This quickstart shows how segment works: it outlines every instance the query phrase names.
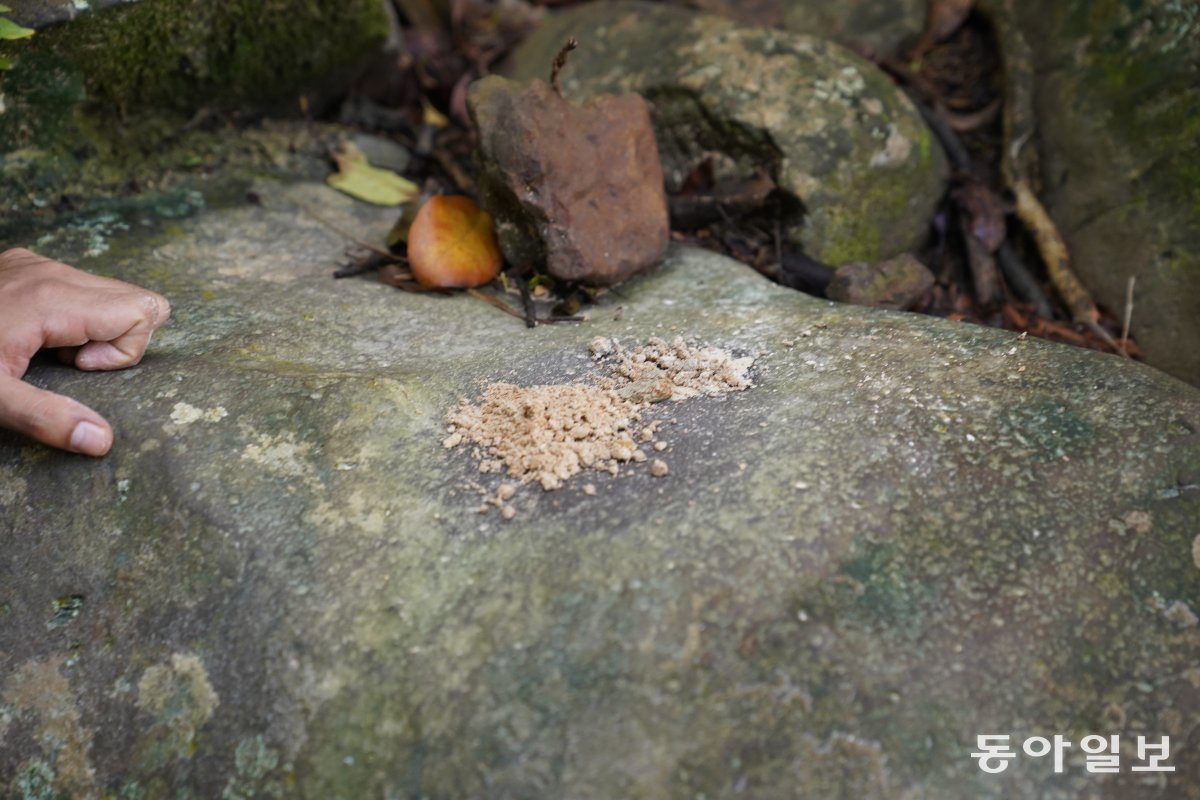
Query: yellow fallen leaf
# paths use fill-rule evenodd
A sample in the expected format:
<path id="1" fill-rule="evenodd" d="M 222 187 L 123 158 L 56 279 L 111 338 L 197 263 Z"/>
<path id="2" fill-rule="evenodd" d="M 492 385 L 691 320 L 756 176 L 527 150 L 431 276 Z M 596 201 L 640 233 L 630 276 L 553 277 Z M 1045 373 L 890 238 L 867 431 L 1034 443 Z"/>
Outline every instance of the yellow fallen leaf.
<path id="1" fill-rule="evenodd" d="M 419 195 L 419 187 L 392 171 L 371 166 L 360 149 L 351 142 L 345 142 L 332 154 L 340 171 L 327 177 L 327 183 L 337 189 L 356 198 L 380 205 L 393 206 L 406 203 Z"/>
<path id="2" fill-rule="evenodd" d="M 450 120 L 440 112 L 426 99 L 422 97 L 423 115 L 422 120 L 424 124 L 431 125 L 438 128 L 445 128 L 450 124 Z"/>

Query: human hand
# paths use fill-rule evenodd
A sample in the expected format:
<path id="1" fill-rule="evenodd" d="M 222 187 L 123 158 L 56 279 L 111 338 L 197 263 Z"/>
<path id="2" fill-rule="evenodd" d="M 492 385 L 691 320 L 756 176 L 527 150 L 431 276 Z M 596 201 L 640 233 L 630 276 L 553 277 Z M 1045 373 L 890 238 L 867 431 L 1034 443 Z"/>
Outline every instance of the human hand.
<path id="1" fill-rule="evenodd" d="M 18 431 L 50 446 L 94 456 L 104 455 L 112 447 L 112 427 L 97 412 L 69 398 L 33 386 L 22 380 L 32 357 L 43 348 L 57 349 L 60 359 L 83 370 L 111 370 L 132 366 L 140 362 L 152 333 L 166 321 L 171 311 L 168 301 L 157 293 L 117 280 L 92 275 L 20 248 L 0 253 L 0 427 Z"/>

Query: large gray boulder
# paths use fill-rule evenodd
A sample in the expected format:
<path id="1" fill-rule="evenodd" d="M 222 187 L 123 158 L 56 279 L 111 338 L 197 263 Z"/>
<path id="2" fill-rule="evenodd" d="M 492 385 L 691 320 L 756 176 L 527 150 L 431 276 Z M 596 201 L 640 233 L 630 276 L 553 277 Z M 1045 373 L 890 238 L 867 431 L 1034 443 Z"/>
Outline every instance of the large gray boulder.
<path id="1" fill-rule="evenodd" d="M 1061 226 L 1079 275 L 1099 301 L 1120 314 L 1125 307 L 1128 278 L 1137 276 L 1131 330 L 1151 363 L 1191 383 L 1200 385 L 1200 11 L 1195 4 L 1170 0 L 1126 0 L 1098 5 L 1084 0 L 1054 3 L 1016 2 L 1012 22 L 1027 38 L 1034 56 L 1037 115 L 1048 209 Z"/>
<path id="2" fill-rule="evenodd" d="M 650 104 L 668 189 L 678 191 L 691 169 L 709 157 L 728 177 L 749 177 L 759 168 L 770 173 L 781 189 L 802 203 L 803 215 L 785 224 L 785 232 L 813 257 L 835 265 L 855 260 L 872 262 L 904 251 L 922 241 L 944 188 L 946 169 L 943 154 L 911 103 L 876 66 L 832 42 L 803 35 L 738 24 L 727 19 L 644 2 L 598 2 L 578 6 L 548 18 L 515 52 L 508 68 L 514 78 L 546 77 L 557 50 L 572 35 L 580 42 L 562 73 L 563 96 L 578 102 L 603 93 L 640 92 Z"/>
<path id="3" fill-rule="evenodd" d="M 686 248 L 591 309 L 588 323 L 532 329 L 473 298 L 406 294 L 369 280 L 330 280 L 345 243 L 298 207 L 368 240 L 384 236 L 393 216 L 314 184 L 256 186 L 264 204 L 213 211 L 164 227 L 137 212 L 100 230 L 65 227 L 40 239 L 46 253 L 165 292 L 175 311 L 138 368 L 94 375 L 44 363 L 29 379 L 92 404 L 114 422 L 118 443 L 107 459 L 83 459 L 0 434 L 0 797 L 434 797 L 1188 797 L 1200 790 L 1194 720 L 1200 711 L 1195 544 L 1200 506 L 1200 392 L 1143 365 L 973 326 L 817 301 L 766 282 L 744 265 Z M 756 357 L 750 390 L 656 406 L 671 474 L 653 479 L 643 467 L 570 482 L 558 492 L 520 491 L 513 521 L 479 513 L 474 481 L 495 489 L 462 448 L 444 449 L 446 411 L 489 379 L 528 384 L 579 379 L 588 371 L 587 342 L 600 335 L 636 342 L 676 333 Z M 1021 757 L 1003 775 L 984 775 L 969 755 L 979 735 L 1121 734 L 1127 750 L 1120 775 L 1088 774 L 1075 747 L 1061 776 L 1046 761 Z M 1137 735 L 1170 735 L 1177 771 L 1146 787 L 1131 750 Z"/>

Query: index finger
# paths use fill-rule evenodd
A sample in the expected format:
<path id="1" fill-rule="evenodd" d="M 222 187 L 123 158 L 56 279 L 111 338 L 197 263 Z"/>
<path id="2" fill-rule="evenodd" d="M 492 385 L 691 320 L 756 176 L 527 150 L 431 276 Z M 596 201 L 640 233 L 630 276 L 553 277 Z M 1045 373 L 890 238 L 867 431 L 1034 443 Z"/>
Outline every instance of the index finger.
<path id="1" fill-rule="evenodd" d="M 52 305 L 43 315 L 42 335 L 45 347 L 80 347 L 75 358 L 75 365 L 84 370 L 117 369 L 134 365 L 141 360 L 152 333 L 170 317 L 169 301 L 157 293 L 114 280 L 90 276 L 96 281 L 80 281 L 57 287 Z"/>
<path id="2" fill-rule="evenodd" d="M 123 310 L 134 321 L 131 326 L 111 337 L 107 336 L 121 326 L 114 322 L 111 327 L 106 319 L 86 328 L 90 339 L 81 347 L 75 357 L 74 362 L 77 367 L 84 370 L 118 369 L 138 364 L 144 354 L 153 333 L 170 317 L 170 307 L 168 301 L 159 294 L 139 289 L 140 295 L 137 299 L 129 298 L 130 307 Z"/>

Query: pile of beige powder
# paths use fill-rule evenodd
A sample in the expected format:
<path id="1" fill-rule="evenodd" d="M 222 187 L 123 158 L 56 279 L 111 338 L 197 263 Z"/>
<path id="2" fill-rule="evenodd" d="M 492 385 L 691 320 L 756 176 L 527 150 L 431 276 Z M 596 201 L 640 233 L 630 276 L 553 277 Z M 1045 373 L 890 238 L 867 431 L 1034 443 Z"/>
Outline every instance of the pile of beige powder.
<path id="1" fill-rule="evenodd" d="M 504 472 L 521 483 L 538 482 L 546 491 L 560 488 L 565 481 L 589 467 L 617 475 L 622 465 L 650 461 L 649 473 L 658 478 L 670 473 L 666 461 L 648 456 L 647 449 L 660 454 L 668 445 L 655 439 L 661 422 L 642 423 L 642 413 L 651 403 L 743 390 L 752 385 L 746 376 L 754 358 L 736 358 L 722 348 L 693 346 L 678 337 L 671 342 L 656 338 L 627 352 L 617 340 L 598 337 L 590 343 L 590 354 L 603 371 L 593 382 L 522 387 L 506 383 L 489 383 L 477 404 L 462 399 L 448 414 L 449 434 L 442 444 L 449 449 L 465 444 L 473 445 L 472 453 L 483 473 Z M 514 487 L 503 487 L 497 505 L 511 497 Z"/>

